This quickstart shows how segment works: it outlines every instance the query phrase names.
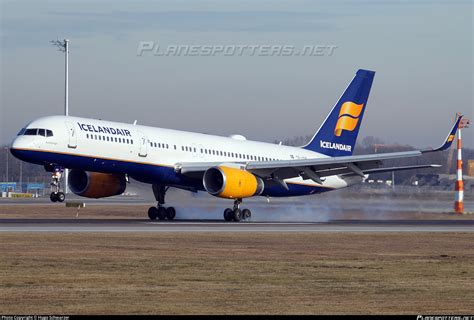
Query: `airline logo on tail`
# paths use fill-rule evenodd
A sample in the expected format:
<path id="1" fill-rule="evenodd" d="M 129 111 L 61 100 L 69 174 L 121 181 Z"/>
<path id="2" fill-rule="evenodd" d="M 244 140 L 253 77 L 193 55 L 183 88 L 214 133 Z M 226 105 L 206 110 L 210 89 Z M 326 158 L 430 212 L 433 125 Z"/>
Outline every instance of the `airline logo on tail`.
<path id="1" fill-rule="evenodd" d="M 451 134 L 451 136 L 450 134 L 447 140 L 447 142 L 452 142 L 454 139 L 455 135 Z"/>
<path id="2" fill-rule="evenodd" d="M 363 109 L 364 104 L 358 104 L 349 101 L 342 104 L 340 110 L 338 120 L 334 132 L 334 136 L 341 136 L 343 130 L 349 131 L 353 131 L 357 126 L 359 119 L 359 117 Z"/>

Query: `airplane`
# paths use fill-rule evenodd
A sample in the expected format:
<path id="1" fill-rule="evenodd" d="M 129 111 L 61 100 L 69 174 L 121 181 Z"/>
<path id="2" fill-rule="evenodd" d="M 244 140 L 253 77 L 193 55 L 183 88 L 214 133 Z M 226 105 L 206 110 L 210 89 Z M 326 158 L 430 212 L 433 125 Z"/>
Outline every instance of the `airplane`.
<path id="1" fill-rule="evenodd" d="M 384 160 L 421 156 L 426 153 L 446 150 L 451 146 L 462 116 L 458 116 L 448 136 L 439 148 L 413 151 L 359 155 L 353 155 L 356 141 L 368 100 L 375 72 L 360 68 L 310 141 L 302 147 L 295 147 L 247 140 L 242 134 L 226 137 L 138 125 L 69 116 L 47 116 L 32 121 L 21 130 L 11 144 L 11 153 L 20 160 L 44 166 L 52 175 L 51 202 L 62 202 L 65 198 L 60 182 L 62 173 L 66 168 L 71 170 L 67 182 L 71 191 L 79 196 L 91 198 L 103 198 L 122 194 L 131 178 L 151 185 L 158 205 L 148 208 L 148 217 L 152 220 L 173 220 L 176 215 L 175 207 L 165 207 L 165 194 L 170 187 L 194 192 L 203 191 L 217 197 L 233 200 L 233 207 L 225 209 L 223 215 L 225 221 L 236 221 L 249 220 L 252 214 L 249 208 L 241 209 L 243 199 L 257 196 L 270 197 L 288 197 L 318 194 L 361 183 L 369 174 L 440 166 L 431 164 L 395 167 L 381 167 Z"/>

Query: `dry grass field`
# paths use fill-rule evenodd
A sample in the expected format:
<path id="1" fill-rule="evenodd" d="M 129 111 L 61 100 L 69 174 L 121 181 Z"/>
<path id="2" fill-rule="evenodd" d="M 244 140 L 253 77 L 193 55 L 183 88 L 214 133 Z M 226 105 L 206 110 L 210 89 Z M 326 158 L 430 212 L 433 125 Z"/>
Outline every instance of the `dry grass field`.
<path id="1" fill-rule="evenodd" d="M 210 234 L 171 233 L 1 233 L 0 238 L 1 261 L 0 268 L 0 313 L 128 314 L 231 314 L 273 314 L 354 313 L 465 314 L 474 312 L 474 250 L 472 233 L 373 233 L 369 234 L 357 233 L 214 233 Z"/>

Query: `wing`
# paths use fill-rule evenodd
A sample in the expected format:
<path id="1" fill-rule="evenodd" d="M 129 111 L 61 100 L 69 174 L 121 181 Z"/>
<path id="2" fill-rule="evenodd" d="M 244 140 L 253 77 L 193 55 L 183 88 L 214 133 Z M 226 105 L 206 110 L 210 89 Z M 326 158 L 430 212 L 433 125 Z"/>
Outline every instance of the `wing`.
<path id="1" fill-rule="evenodd" d="M 439 148 L 401 152 L 364 155 L 333 157 L 328 157 L 309 159 L 270 161 L 228 162 L 216 162 L 184 163 L 176 164 L 175 170 L 185 175 L 196 177 L 201 177 L 208 168 L 221 165 L 232 165 L 251 172 L 256 175 L 266 180 L 273 180 L 285 186 L 284 179 L 301 177 L 305 180 L 310 179 L 317 183 L 322 184 L 324 177 L 335 175 L 357 175 L 363 177 L 368 174 L 393 171 L 437 167 L 437 165 L 423 165 L 383 168 L 380 168 L 384 160 L 397 159 L 420 156 L 424 153 L 442 151 L 447 149 L 451 146 L 462 116 L 459 116 L 444 142 Z"/>

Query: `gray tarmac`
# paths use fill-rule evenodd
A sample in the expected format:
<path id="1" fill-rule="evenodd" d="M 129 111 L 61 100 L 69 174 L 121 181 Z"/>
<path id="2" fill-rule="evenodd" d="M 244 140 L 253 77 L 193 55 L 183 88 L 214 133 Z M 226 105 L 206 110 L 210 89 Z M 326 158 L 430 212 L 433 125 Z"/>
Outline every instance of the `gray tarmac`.
<path id="1" fill-rule="evenodd" d="M 140 232 L 176 232 L 180 233 L 193 232 L 318 232 L 322 233 L 327 232 L 434 232 L 474 232 L 474 220 L 393 220 L 389 221 L 371 220 L 335 220 L 326 222 L 314 223 L 263 222 L 252 222 L 248 221 L 237 223 L 208 220 L 178 221 L 151 221 L 142 219 L 15 219 L 0 219 L 0 232 Z"/>

